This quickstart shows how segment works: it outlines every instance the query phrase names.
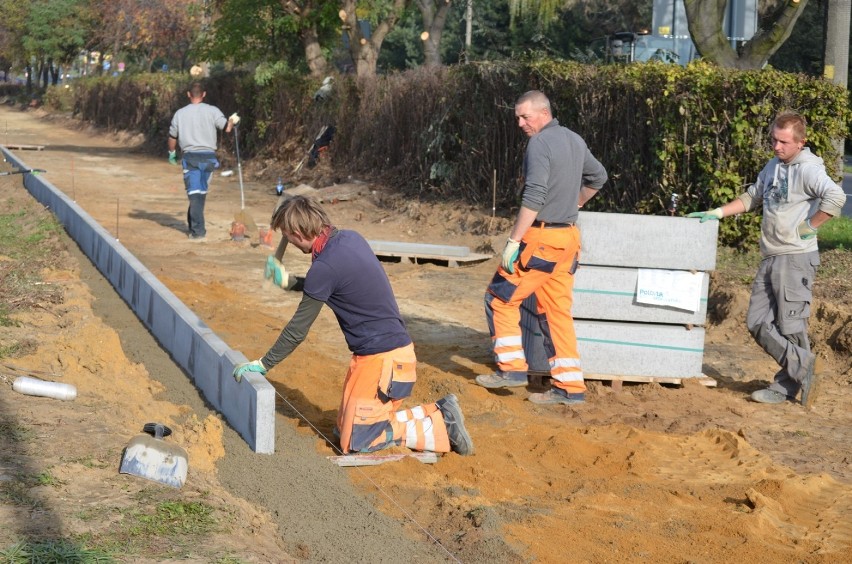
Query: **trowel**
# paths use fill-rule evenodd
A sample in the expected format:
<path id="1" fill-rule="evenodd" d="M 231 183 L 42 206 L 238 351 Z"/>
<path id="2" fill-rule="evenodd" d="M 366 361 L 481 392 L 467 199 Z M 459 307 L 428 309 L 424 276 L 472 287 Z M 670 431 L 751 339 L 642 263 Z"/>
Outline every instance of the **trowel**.
<path id="1" fill-rule="evenodd" d="M 188 459 L 186 451 L 179 446 L 167 443 L 162 439 L 172 433 L 171 429 L 164 425 L 157 423 L 146 423 L 143 428 L 144 433 L 136 436 L 130 441 L 124 451 L 120 468 L 120 473 L 134 475 L 180 489 L 185 482 L 188 468 Z"/>

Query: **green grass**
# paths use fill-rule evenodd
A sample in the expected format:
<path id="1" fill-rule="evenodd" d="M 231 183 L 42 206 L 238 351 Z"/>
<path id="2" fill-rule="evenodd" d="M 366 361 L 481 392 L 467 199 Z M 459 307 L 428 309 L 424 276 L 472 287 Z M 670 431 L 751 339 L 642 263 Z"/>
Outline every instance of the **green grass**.
<path id="1" fill-rule="evenodd" d="M 0 503 L 29 508 L 35 510 L 43 508 L 43 502 L 30 496 L 29 491 L 32 486 L 24 478 L 12 481 L 6 481 L 0 482 Z"/>
<path id="2" fill-rule="evenodd" d="M 40 244 L 49 239 L 56 239 L 56 235 L 60 232 L 62 228 L 53 215 L 37 214 L 29 214 L 24 211 L 0 214 L 0 241 L 3 241 L 4 253 L 12 259 L 25 260 L 40 257 L 44 252 Z M 7 201 L 7 209 L 12 207 L 11 203 Z"/>
<path id="3" fill-rule="evenodd" d="M 59 303 L 62 299 L 62 289 L 60 285 L 40 284 L 42 270 L 51 267 L 62 259 L 58 249 L 62 248 L 61 227 L 52 214 L 36 212 L 29 208 L 24 209 L 12 199 L 7 199 L 0 207 L 16 211 L 0 214 L 0 240 L 2 244 L 0 267 L 0 327 L 16 327 L 17 323 L 12 314 L 46 303 Z M 22 352 L 8 344 L 0 350 L 0 357 L 11 357 Z"/>
<path id="4" fill-rule="evenodd" d="M 153 515 L 142 514 L 136 515 L 138 534 L 145 536 L 153 535 L 159 537 L 193 534 L 204 534 L 210 532 L 217 522 L 213 516 L 213 508 L 201 502 L 164 501 L 158 504 Z"/>
<path id="5" fill-rule="evenodd" d="M 818 236 L 820 249 L 837 249 L 852 250 L 852 218 L 844 217 L 835 217 L 820 226 Z"/>
<path id="6" fill-rule="evenodd" d="M 129 555 L 138 554 L 155 555 L 159 558 L 184 558 L 187 554 L 195 553 L 203 542 L 204 535 L 216 531 L 218 524 L 213 508 L 205 503 L 174 500 L 161 500 L 151 509 L 154 504 L 153 494 L 146 494 L 142 491 L 138 497 L 138 502 L 135 506 L 116 510 L 120 517 L 111 530 L 91 536 L 80 537 L 88 545 L 109 554 L 118 554 Z M 226 559 L 222 562 L 239 562 Z"/>
<path id="7" fill-rule="evenodd" d="M 103 518 L 103 511 L 112 511 L 118 519 L 110 519 L 113 523 L 108 530 L 80 535 L 74 541 L 106 557 L 119 554 L 125 557 L 144 554 L 148 557 L 166 560 L 186 558 L 190 554 L 198 555 L 198 548 L 204 544 L 204 535 L 217 531 L 219 522 L 214 515 L 215 511 L 211 506 L 197 501 L 189 502 L 178 500 L 155 500 L 163 491 L 149 490 L 137 493 L 137 502 L 133 507 L 82 510 L 75 516 L 82 521 L 89 522 Z M 242 561 L 228 554 L 211 561 L 226 564 L 237 564 Z M 89 562 L 86 560 L 69 560 L 69 562 Z M 112 560 L 99 560 L 106 563 Z M 0 562 L 5 562 L 1 556 Z"/>
<path id="8" fill-rule="evenodd" d="M 4 422 L 0 422 L 0 439 L 7 439 L 13 442 L 26 442 L 31 440 L 35 435 L 34 431 L 30 428 L 21 426 L 15 423 Z"/>
<path id="9" fill-rule="evenodd" d="M 111 555 L 98 549 L 91 549 L 63 539 L 34 542 L 21 541 L 0 550 L 0 561 L 7 564 L 58 563 L 92 564 L 97 563 L 110 563 L 115 561 Z"/>
<path id="10" fill-rule="evenodd" d="M 0 346 L 0 359 L 10 357 L 14 357 L 19 350 L 21 350 L 21 346 L 20 343 L 12 343 L 12 344 Z M 2 314 L 2 310 L 0 308 L 0 326 L 8 327 L 11 326 L 15 326 L 15 325 L 4 323 L 5 318 Z"/>
<path id="11" fill-rule="evenodd" d="M 58 487 L 64 483 L 54 476 L 52 474 L 49 469 L 37 475 L 34 479 L 35 483 L 40 486 L 45 485 L 53 486 L 54 487 Z"/>

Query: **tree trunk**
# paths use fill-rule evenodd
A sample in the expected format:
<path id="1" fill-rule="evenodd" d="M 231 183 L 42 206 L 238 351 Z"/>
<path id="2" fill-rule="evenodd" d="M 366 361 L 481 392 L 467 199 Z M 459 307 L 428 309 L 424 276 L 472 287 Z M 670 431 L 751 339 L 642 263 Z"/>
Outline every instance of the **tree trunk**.
<path id="1" fill-rule="evenodd" d="M 434 0 L 415 0 L 421 12 L 424 27 L 424 31 L 428 32 L 428 37 L 423 43 L 424 57 L 426 66 L 438 66 L 442 65 L 440 46 L 442 35 L 451 4 L 451 0 L 437 0 L 437 8 Z"/>
<path id="2" fill-rule="evenodd" d="M 850 6 L 852 0 L 829 0 L 826 9 L 826 16 L 824 56 L 824 78 L 847 89 L 848 77 L 850 26 Z"/>
<path id="3" fill-rule="evenodd" d="M 851 0 L 829 0 L 826 8 L 824 58 L 824 78 L 844 88 L 848 88 L 848 74 L 850 27 L 850 8 Z M 832 140 L 833 146 L 838 156 L 838 160 L 835 164 L 837 170 L 843 172 L 843 161 L 845 139 L 841 137 Z"/>
<path id="4" fill-rule="evenodd" d="M 317 31 L 315 25 L 305 29 L 301 33 L 301 37 L 305 53 L 307 63 L 311 76 L 318 78 L 324 76 L 327 72 L 328 64 L 322 52 Z"/>
<path id="5" fill-rule="evenodd" d="M 771 28 L 759 30 L 742 48 L 739 54 L 733 49 L 724 33 L 722 24 L 726 11 L 728 0 L 684 0 L 689 30 L 694 44 L 702 57 L 723 67 L 747 70 L 763 68 L 771 57 L 789 36 L 798 18 L 804 9 L 808 0 L 790 0 L 780 12 Z"/>
<path id="6" fill-rule="evenodd" d="M 406 7 L 408 0 L 392 0 L 392 5 L 388 15 L 375 26 L 369 38 L 364 37 L 356 14 L 357 0 L 342 0 L 342 17 L 348 30 L 350 54 L 355 65 L 357 76 L 375 76 L 378 58 L 383 40 L 396 24 Z"/>

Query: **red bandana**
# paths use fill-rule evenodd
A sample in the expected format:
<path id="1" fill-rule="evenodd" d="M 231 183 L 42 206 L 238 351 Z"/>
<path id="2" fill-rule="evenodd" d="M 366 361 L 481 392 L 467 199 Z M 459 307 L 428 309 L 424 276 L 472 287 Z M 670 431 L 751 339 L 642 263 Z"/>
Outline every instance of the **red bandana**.
<path id="1" fill-rule="evenodd" d="M 327 243 L 332 234 L 336 231 L 336 227 L 328 225 L 324 227 L 321 233 L 316 238 L 311 248 L 312 261 L 315 260 L 322 251 Z"/>

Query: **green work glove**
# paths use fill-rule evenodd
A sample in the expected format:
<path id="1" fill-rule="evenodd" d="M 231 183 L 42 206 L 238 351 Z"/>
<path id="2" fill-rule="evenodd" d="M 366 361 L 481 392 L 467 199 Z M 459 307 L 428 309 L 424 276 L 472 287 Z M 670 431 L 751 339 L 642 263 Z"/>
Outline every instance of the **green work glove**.
<path id="1" fill-rule="evenodd" d="M 808 240 L 812 239 L 816 237 L 819 229 L 812 226 L 809 219 L 807 219 L 799 224 L 797 228 L 797 232 L 799 236 L 802 240 Z"/>
<path id="2" fill-rule="evenodd" d="M 267 260 L 264 275 L 266 279 L 272 279 L 274 284 L 282 288 L 286 289 L 289 277 L 283 264 L 273 256 L 270 255 Z"/>
<path id="3" fill-rule="evenodd" d="M 168 152 L 168 160 L 171 165 L 177 165 L 176 151 L 172 150 Z"/>
<path id="4" fill-rule="evenodd" d="M 687 215 L 688 218 L 700 218 L 700 223 L 703 223 L 709 220 L 719 220 L 723 218 L 723 213 L 721 208 L 717 208 L 708 211 L 700 212 L 694 212 Z"/>
<path id="5" fill-rule="evenodd" d="M 236 381 L 240 382 L 244 374 L 249 373 L 258 373 L 264 376 L 267 374 L 267 370 L 260 359 L 253 361 L 239 364 L 234 368 L 233 375 Z"/>
<path id="6" fill-rule="evenodd" d="M 514 271 L 514 264 L 518 259 L 520 242 L 509 238 L 504 248 L 502 255 L 501 265 L 508 273 L 512 274 Z"/>

